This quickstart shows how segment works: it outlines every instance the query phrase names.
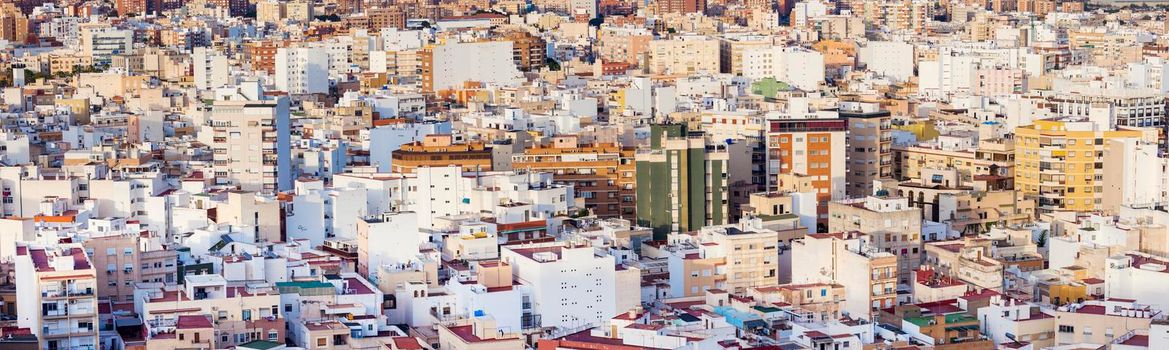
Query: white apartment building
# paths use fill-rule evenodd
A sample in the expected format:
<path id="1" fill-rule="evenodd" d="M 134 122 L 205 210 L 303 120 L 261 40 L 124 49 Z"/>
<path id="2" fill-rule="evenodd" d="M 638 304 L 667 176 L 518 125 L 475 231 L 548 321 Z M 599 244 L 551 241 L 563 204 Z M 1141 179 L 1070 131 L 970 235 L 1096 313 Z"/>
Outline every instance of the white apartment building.
<path id="1" fill-rule="evenodd" d="M 88 184 L 90 200 L 95 204 L 93 212 L 96 217 L 114 217 L 131 218 L 141 216 L 147 216 L 150 209 L 163 209 L 158 218 L 165 218 L 165 208 L 149 208 L 150 203 L 160 199 L 158 195 L 168 187 L 160 171 L 123 176 L 117 179 L 91 179 Z M 158 229 L 166 229 L 160 222 Z"/>
<path id="2" fill-rule="evenodd" d="M 50 246 L 34 246 L 21 244 L 17 246 L 15 266 L 17 306 L 17 326 L 28 329 L 37 336 L 39 349 L 93 350 L 99 348 L 96 286 L 96 272 L 83 247 L 77 244 L 69 244 Z"/>
<path id="3" fill-rule="evenodd" d="M 423 62 L 423 68 L 429 63 L 429 73 L 424 78 L 423 87 L 435 91 L 461 87 L 464 82 L 471 81 L 504 86 L 515 86 L 519 84 L 522 76 L 515 64 L 513 56 L 513 43 L 509 41 L 493 41 L 489 42 L 461 43 L 450 43 L 436 46 L 432 49 L 429 62 Z"/>
<path id="4" fill-rule="evenodd" d="M 773 78 L 797 88 L 808 91 L 817 90 L 820 84 L 824 82 L 826 69 L 823 55 L 818 52 L 795 47 L 766 47 L 764 48 L 756 48 L 744 51 L 742 56 L 743 76 L 755 80 L 766 78 Z"/>
<path id="5" fill-rule="evenodd" d="M 279 48 L 275 57 L 275 65 L 276 69 L 274 86 L 279 90 L 285 91 L 291 94 L 302 94 L 325 93 L 329 91 L 330 58 L 327 51 L 316 48 L 300 47 L 298 48 Z"/>
<path id="6" fill-rule="evenodd" d="M 405 180 L 396 188 L 397 193 L 390 197 L 400 199 L 400 210 L 419 212 L 418 228 L 435 228 L 434 218 L 469 213 L 482 213 L 494 217 L 496 224 L 517 223 L 551 219 L 555 215 L 567 213 L 574 200 L 572 186 L 555 184 L 551 173 L 526 173 L 510 171 L 488 172 L 477 174 L 463 174 L 460 167 L 428 167 L 416 169 L 413 176 L 401 177 Z"/>
<path id="7" fill-rule="evenodd" d="M 396 265 L 409 263 L 419 259 L 420 246 L 427 241 L 419 231 L 417 221 L 419 214 L 412 212 L 404 212 L 388 213 L 367 217 L 358 221 L 357 230 L 358 263 L 357 270 L 362 276 L 368 276 L 371 281 L 377 284 L 379 277 L 376 273 L 381 265 Z"/>
<path id="8" fill-rule="evenodd" d="M 502 247 L 501 260 L 513 266 L 516 281 L 527 286 L 532 290 L 532 312 L 541 315 L 543 327 L 555 327 L 565 329 L 574 329 L 591 325 L 596 327 L 617 314 L 616 305 L 616 288 L 629 288 L 629 286 L 617 286 L 614 260 L 612 256 L 596 256 L 592 246 L 562 242 Z"/>
<path id="9" fill-rule="evenodd" d="M 367 196 L 366 190 L 362 188 L 340 187 L 325 188 L 322 180 L 297 180 L 295 194 L 292 198 L 292 203 L 285 205 L 286 222 L 285 231 L 288 239 L 308 239 L 315 246 L 322 245 L 326 239 L 351 240 L 357 237 L 358 221 L 363 217 L 370 215 L 365 200 Z"/>
<path id="10" fill-rule="evenodd" d="M 1037 349 L 1052 345 L 1054 341 L 1055 320 L 1054 315 L 1042 311 L 1038 306 L 1034 306 L 1026 302 L 996 295 L 991 297 L 989 305 L 979 308 L 977 317 L 980 323 L 980 330 L 997 344 L 1015 343 L 1016 341 L 1030 343 Z"/>
<path id="11" fill-rule="evenodd" d="M 449 121 L 439 122 L 404 123 L 379 126 L 360 131 L 362 148 L 369 151 L 370 164 L 376 167 L 378 172 L 388 173 L 392 171 L 392 152 L 400 148 L 404 144 L 420 141 L 427 135 L 438 134 L 452 134 L 452 125 Z M 386 108 L 389 112 L 398 112 L 402 110 L 381 105 L 386 100 L 374 99 L 373 103 L 375 111 L 381 106 Z M 388 114 L 382 113 L 383 118 Z"/>
<path id="12" fill-rule="evenodd" d="M 979 57 L 955 51 L 947 47 L 940 48 L 936 60 L 922 61 L 918 62 L 918 75 L 919 79 L 918 94 L 925 96 L 937 98 L 947 97 L 956 94 L 969 93 L 973 87 L 976 79 L 976 72 L 979 67 Z"/>
<path id="13" fill-rule="evenodd" d="M 355 273 L 341 273 L 340 275 L 314 280 L 293 281 L 276 283 L 283 317 L 291 324 L 345 319 L 347 315 L 353 315 L 356 320 L 370 315 L 379 324 L 384 324 L 385 318 L 381 313 L 384 299 L 383 294 L 378 288 Z M 293 327 L 289 338 L 300 339 L 304 336 Z M 375 334 L 381 328 L 376 326 L 373 330 Z"/>
<path id="14" fill-rule="evenodd" d="M 1159 310 L 1166 310 L 1169 306 L 1169 300 L 1165 296 L 1165 291 L 1169 290 L 1169 259 L 1135 252 L 1130 252 L 1108 258 L 1104 276 L 1105 284 L 1105 297 L 1110 298 L 1134 300 L 1138 303 L 1152 306 Z"/>
<path id="15" fill-rule="evenodd" d="M 289 100 L 282 97 L 276 99 L 249 100 L 245 99 L 220 99 L 215 101 L 206 124 L 200 132 L 200 139 L 207 139 L 214 152 L 214 176 L 219 184 L 239 186 L 242 190 L 273 193 L 292 189 Z"/>
<path id="16" fill-rule="evenodd" d="M 829 234 L 820 233 L 807 235 L 803 239 L 794 241 L 792 249 L 792 262 L 800 262 L 800 267 L 792 269 L 792 284 L 821 283 L 835 283 L 845 286 L 846 293 L 842 311 L 852 318 L 859 319 L 875 320 L 876 310 L 897 305 L 897 286 L 898 280 L 897 257 L 889 253 L 880 251 L 868 241 L 868 236 L 854 232 Z"/>
<path id="17" fill-rule="evenodd" d="M 284 327 L 283 311 L 280 307 L 280 296 L 269 284 L 232 285 L 221 275 L 213 274 L 186 275 L 182 283 L 166 285 L 159 283 L 137 283 L 134 293 L 134 304 L 151 336 L 174 331 L 180 316 L 192 315 L 209 316 L 216 322 L 215 338 L 227 340 L 221 341 L 216 345 L 224 347 L 247 342 L 254 333 L 259 335 L 258 339 L 269 339 L 282 334 Z"/>
<path id="18" fill-rule="evenodd" d="M 221 87 L 230 84 L 230 66 L 225 55 L 214 50 L 203 47 L 198 47 L 193 50 L 192 58 L 193 60 L 193 73 L 196 87 L 201 90 Z"/>
<path id="19" fill-rule="evenodd" d="M 907 81 L 915 75 L 914 68 L 914 58 L 915 48 L 913 44 L 897 41 L 870 41 L 867 46 L 860 48 L 859 59 L 861 63 L 866 65 L 866 70 L 900 81 Z"/>
<path id="20" fill-rule="evenodd" d="M 1159 157 L 1158 145 L 1129 138 L 1107 140 L 1109 145 L 1104 149 L 1102 183 L 1103 187 L 1101 209 L 1117 213 L 1121 207 L 1150 208 L 1164 205 L 1169 202 L 1169 160 Z"/>
<path id="21" fill-rule="evenodd" d="M 1142 62 L 1128 64 L 1128 73 L 1127 78 L 1130 83 L 1138 87 L 1145 87 L 1153 89 L 1163 94 L 1169 93 L 1169 61 L 1162 57 L 1146 56 Z"/>
<path id="22" fill-rule="evenodd" d="M 1115 87 L 1098 89 L 1077 81 L 1067 84 L 1054 84 L 1056 94 L 1048 99 L 1053 103 L 1056 114 L 1062 117 L 1087 117 L 1094 120 L 1107 119 L 1109 127 L 1121 126 L 1142 127 L 1160 127 L 1165 125 L 1166 109 L 1165 94 L 1156 89 Z"/>
<path id="23" fill-rule="evenodd" d="M 827 16 L 830 10 L 830 4 L 822 0 L 804 0 L 796 3 L 793 7 L 791 13 L 791 23 L 793 27 L 807 27 L 812 20 L 821 17 Z M 832 8 L 836 5 L 831 5 Z"/>
<path id="24" fill-rule="evenodd" d="M 133 31 L 128 29 L 119 29 L 107 26 L 86 26 L 81 29 L 81 44 L 83 53 L 92 57 L 95 63 L 102 62 L 109 62 L 111 56 L 117 54 L 128 54 L 133 53 Z"/>

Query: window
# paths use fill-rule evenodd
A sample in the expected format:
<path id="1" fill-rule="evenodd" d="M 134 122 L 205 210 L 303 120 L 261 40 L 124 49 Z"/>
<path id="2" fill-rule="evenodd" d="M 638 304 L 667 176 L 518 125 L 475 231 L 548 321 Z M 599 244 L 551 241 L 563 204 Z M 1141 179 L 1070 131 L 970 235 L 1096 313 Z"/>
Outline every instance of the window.
<path id="1" fill-rule="evenodd" d="M 116 253 L 116 249 L 114 248 L 107 248 L 106 250 L 106 254 L 107 256 L 111 255 L 115 255 Z"/>
<path id="2" fill-rule="evenodd" d="M 1068 325 L 1060 325 L 1057 330 L 1061 333 L 1074 333 L 1075 329 L 1074 330 L 1074 326 Z"/>
<path id="3" fill-rule="evenodd" d="M 327 346 L 327 339 L 325 338 L 317 338 L 316 341 L 316 343 L 318 347 L 322 347 Z"/>

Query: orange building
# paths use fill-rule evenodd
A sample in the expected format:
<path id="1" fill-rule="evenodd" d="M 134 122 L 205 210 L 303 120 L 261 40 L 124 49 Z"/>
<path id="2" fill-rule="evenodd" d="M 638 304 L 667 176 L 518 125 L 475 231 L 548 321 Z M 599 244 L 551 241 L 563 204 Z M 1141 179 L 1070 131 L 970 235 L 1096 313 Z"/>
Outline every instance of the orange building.
<path id="1" fill-rule="evenodd" d="M 463 171 L 492 171 L 492 151 L 480 142 L 475 142 L 455 144 L 451 134 L 437 134 L 435 135 L 428 135 L 421 141 L 402 145 L 399 149 L 392 152 L 392 172 L 405 174 L 414 173 L 415 169 L 421 167 L 442 167 L 456 165 L 462 167 Z"/>
<path id="2" fill-rule="evenodd" d="M 265 40 L 247 43 L 247 52 L 250 58 L 250 66 L 253 71 L 263 71 L 271 74 L 275 74 L 275 57 L 278 49 L 289 45 L 287 41 Z"/>
<path id="3" fill-rule="evenodd" d="M 827 223 L 827 203 L 832 200 L 842 198 L 845 190 L 845 141 L 847 126 L 847 121 L 843 119 L 785 119 L 770 121 L 767 137 L 767 168 L 769 191 L 791 189 L 794 184 L 783 184 L 776 175 L 782 174 L 799 175 L 810 180 L 812 187 L 817 193 L 819 220 Z"/>
<path id="4" fill-rule="evenodd" d="M 549 145 L 526 149 L 524 154 L 513 156 L 513 168 L 519 170 L 526 169 L 552 172 L 556 181 L 572 184 L 578 197 L 584 198 L 586 208 L 601 218 L 624 217 L 630 218 L 635 217 L 636 166 L 633 161 L 635 150 L 631 148 L 623 148 L 617 144 L 578 144 L 578 138 L 574 135 L 553 137 Z"/>

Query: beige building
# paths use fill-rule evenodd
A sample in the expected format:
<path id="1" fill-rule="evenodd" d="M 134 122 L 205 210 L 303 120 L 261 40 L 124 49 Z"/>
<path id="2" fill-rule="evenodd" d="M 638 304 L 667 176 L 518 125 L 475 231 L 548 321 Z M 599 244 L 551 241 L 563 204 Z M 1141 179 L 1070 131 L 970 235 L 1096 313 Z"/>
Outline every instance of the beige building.
<path id="1" fill-rule="evenodd" d="M 160 332 L 172 332 L 187 316 L 210 316 L 215 319 L 214 336 L 220 340 L 215 344 L 217 348 L 226 348 L 255 340 L 277 341 L 285 338 L 285 324 L 280 307 L 280 294 L 270 286 L 259 284 L 244 286 L 230 285 L 221 275 L 186 275 L 182 284 L 138 283 L 135 303 L 141 303 L 142 319 L 146 320 L 146 328 Z"/>
<path id="2" fill-rule="evenodd" d="M 219 184 L 235 185 L 244 190 L 271 193 L 288 190 L 292 188 L 291 167 L 291 149 L 289 129 L 289 101 L 285 98 L 270 100 L 251 100 L 242 97 L 240 100 L 222 100 L 214 102 L 209 118 L 199 136 L 212 147 L 214 175 Z"/>
<path id="3" fill-rule="evenodd" d="M 758 35 L 743 35 L 739 36 L 725 36 L 719 38 L 720 72 L 740 76 L 743 74 L 743 61 L 742 63 L 743 52 L 748 50 L 773 46 L 774 42 L 770 36 Z"/>
<path id="4" fill-rule="evenodd" d="M 280 204 L 274 197 L 261 196 L 254 192 L 244 191 L 231 191 L 226 194 L 227 200 L 216 205 L 216 222 L 222 224 L 231 224 L 240 229 L 251 231 L 257 242 L 281 242 L 281 225 Z"/>
<path id="5" fill-rule="evenodd" d="M 164 330 L 156 329 L 157 333 L 150 334 L 146 340 L 147 349 L 172 350 L 209 350 L 216 349 L 215 328 L 209 315 L 186 315 L 178 317 L 173 328 L 168 328 Z"/>
<path id="6" fill-rule="evenodd" d="M 140 279 L 139 259 L 140 253 L 138 248 L 139 234 L 124 234 L 101 237 L 96 237 L 86 240 L 83 244 L 95 265 L 102 269 L 103 273 L 97 274 L 97 293 L 100 298 L 118 302 L 127 301 L 133 301 L 134 286 Z"/>
<path id="7" fill-rule="evenodd" d="M 778 285 L 779 265 L 777 253 L 778 233 L 762 227 L 762 221 L 756 218 L 744 220 L 737 224 L 703 227 L 697 234 L 704 257 L 725 257 L 725 265 L 726 289 L 735 292 L 743 291 L 751 287 Z"/>
<path id="8" fill-rule="evenodd" d="M 792 249 L 792 261 L 800 262 L 799 268 L 792 268 L 792 284 L 826 283 L 844 285 L 845 293 L 841 313 L 853 318 L 874 321 L 880 309 L 897 306 L 898 257 L 875 248 L 870 241 L 870 236 L 856 232 L 827 234 L 823 233 L 810 234 L 794 243 Z"/>
<path id="9" fill-rule="evenodd" d="M 907 284 L 913 270 L 916 270 L 921 263 L 922 231 L 921 215 L 919 210 L 909 207 L 907 199 L 898 197 L 887 196 L 883 197 L 870 196 L 863 198 L 831 202 L 829 206 L 829 232 L 859 232 L 869 235 L 871 244 L 880 251 L 889 253 L 897 257 L 900 283 Z"/>
<path id="10" fill-rule="evenodd" d="M 1104 301 L 1087 301 L 1081 304 L 1072 304 L 1058 308 L 1055 313 L 1056 323 L 1055 346 L 1084 343 L 1095 344 L 1107 344 L 1116 338 L 1124 335 L 1131 331 L 1141 329 L 1148 329 L 1154 318 L 1161 318 L 1161 311 L 1152 309 L 1124 299 L 1112 299 Z"/>
<path id="11" fill-rule="evenodd" d="M 648 72 L 654 74 L 687 76 L 697 74 L 715 74 L 719 72 L 719 44 L 716 40 L 703 36 L 682 36 L 669 40 L 654 40 L 649 43 L 649 49 Z"/>
<path id="12" fill-rule="evenodd" d="M 967 238 L 950 241 L 930 242 L 925 245 L 925 264 L 942 275 L 955 278 L 977 287 L 1002 292 L 1004 266 L 998 261 L 992 258 L 992 241 L 979 238 Z"/>
<path id="13" fill-rule="evenodd" d="M 807 284 L 791 284 L 769 287 L 752 288 L 747 290 L 747 295 L 759 303 L 765 305 L 772 305 L 787 309 L 797 317 L 796 322 L 813 322 L 824 323 L 840 319 L 842 306 L 846 296 L 845 287 L 839 284 L 829 283 L 811 283 Z"/>
<path id="14" fill-rule="evenodd" d="M 524 342 L 519 333 L 506 333 L 498 329 L 496 321 L 489 317 L 478 317 L 470 320 L 469 324 L 449 325 L 438 325 L 438 332 L 439 344 L 441 349 L 458 350 L 517 350 L 524 349 Z"/>
<path id="15" fill-rule="evenodd" d="M 83 247 L 77 244 L 63 244 L 45 247 L 20 244 L 16 248 L 15 273 L 16 277 L 17 317 L 16 325 L 29 329 L 38 339 L 38 349 L 48 350 L 57 349 L 94 349 L 99 347 L 98 334 L 97 278 L 95 270 Z"/>

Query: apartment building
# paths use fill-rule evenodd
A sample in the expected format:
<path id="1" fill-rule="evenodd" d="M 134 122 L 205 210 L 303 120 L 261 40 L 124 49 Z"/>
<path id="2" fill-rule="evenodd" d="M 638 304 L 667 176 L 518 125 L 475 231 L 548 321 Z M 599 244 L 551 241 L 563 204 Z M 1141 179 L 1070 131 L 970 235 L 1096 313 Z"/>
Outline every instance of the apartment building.
<path id="1" fill-rule="evenodd" d="M 825 283 L 807 283 L 803 284 L 788 284 L 776 286 L 751 288 L 747 290 L 747 296 L 765 305 L 778 305 L 789 310 L 793 317 L 793 322 L 806 323 L 814 322 L 827 323 L 840 319 L 842 306 L 846 295 L 845 287 L 839 284 Z"/>
<path id="2" fill-rule="evenodd" d="M 1102 301 L 1091 301 L 1063 306 L 1055 310 L 1055 346 L 1059 346 L 1075 344 L 1108 344 L 1114 339 L 1135 330 L 1149 328 L 1154 319 L 1162 318 L 1160 310 L 1125 299 L 1110 299 Z"/>
<path id="3" fill-rule="evenodd" d="M 208 136 L 199 135 L 207 138 L 214 152 L 214 175 L 219 184 L 238 186 L 241 190 L 271 193 L 290 190 L 292 185 L 289 100 L 283 97 L 275 99 L 259 99 L 258 93 L 245 100 L 216 100 L 211 107 L 211 113 L 203 130 Z"/>
<path id="4" fill-rule="evenodd" d="M 245 44 L 245 50 L 248 60 L 251 69 L 258 72 L 262 71 L 272 75 L 276 72 L 275 64 L 276 62 L 275 58 L 280 48 L 288 46 L 289 41 L 267 40 L 258 40 L 256 41 L 251 41 Z M 258 2 L 258 9 L 264 4 L 270 2 Z"/>
<path id="5" fill-rule="evenodd" d="M 648 55 L 648 72 L 653 74 L 670 75 L 717 74 L 719 70 L 719 42 L 708 37 L 693 35 L 675 37 L 669 40 L 654 40 L 649 42 Z"/>
<path id="6" fill-rule="evenodd" d="M 1058 92 L 1048 100 L 1054 104 L 1053 108 L 1059 116 L 1070 117 L 1091 117 L 1103 112 L 1109 117 L 1110 126 L 1151 127 L 1161 127 L 1165 125 L 1166 111 L 1166 100 L 1163 93 L 1156 89 L 1146 88 L 1115 88 L 1099 89 L 1089 88 L 1087 84 L 1076 84 Z"/>
<path id="7" fill-rule="evenodd" d="M 809 91 L 818 90 L 825 79 L 826 72 L 824 55 L 819 52 L 798 47 L 760 46 L 744 50 L 741 57 L 742 76 L 756 80 L 768 78 L 773 78 L 799 89 Z"/>
<path id="8" fill-rule="evenodd" d="M 727 275 L 726 270 L 726 256 L 713 254 L 709 256 L 704 255 L 710 251 L 701 249 L 699 245 L 694 242 L 687 241 L 672 245 L 660 245 L 652 241 L 643 246 L 643 256 L 652 259 L 662 259 L 667 261 L 666 270 L 668 271 L 669 295 L 673 297 L 695 297 L 705 295 L 708 290 L 723 290 L 726 286 Z"/>
<path id="9" fill-rule="evenodd" d="M 133 50 L 133 31 L 128 29 L 117 29 L 107 25 L 97 24 L 83 25 L 79 29 L 81 33 L 81 45 L 83 54 L 91 57 L 95 63 L 109 62 L 112 55 L 118 54 L 131 53 Z"/>
<path id="10" fill-rule="evenodd" d="M 878 249 L 871 244 L 869 236 L 858 232 L 844 232 L 829 234 L 821 233 L 811 234 L 793 242 L 792 253 L 792 261 L 801 262 L 800 267 L 792 270 L 792 284 L 827 283 L 843 285 L 847 294 L 843 296 L 844 303 L 841 312 L 851 318 L 875 321 L 878 310 L 897 305 L 898 265 L 898 257 Z"/>
<path id="11" fill-rule="evenodd" d="M 793 184 L 781 184 L 778 177 L 771 178 L 779 174 L 789 174 L 809 177 L 817 196 L 819 221 L 827 225 L 828 201 L 845 198 L 846 189 L 846 155 L 841 150 L 845 149 L 847 128 L 847 121 L 842 119 L 782 119 L 784 120 L 769 120 L 770 126 L 767 132 L 767 168 L 769 191 L 774 191 Z"/>
<path id="12" fill-rule="evenodd" d="M 425 48 L 420 56 L 422 77 L 422 91 L 433 92 L 452 89 L 462 88 L 466 82 L 474 82 L 504 86 L 516 86 L 522 77 L 514 58 L 514 44 L 510 41 L 492 41 L 488 42 L 447 43 Z M 466 60 L 472 56 L 475 60 Z"/>
<path id="13" fill-rule="evenodd" d="M 150 349 L 177 350 L 193 349 L 208 350 L 217 349 L 216 345 L 215 326 L 212 322 L 211 317 L 207 315 L 182 315 L 178 316 L 173 328 L 168 328 L 164 331 L 160 329 L 157 333 L 151 334 L 146 340 L 146 346 Z"/>
<path id="14" fill-rule="evenodd" d="M 61 244 L 50 246 L 18 244 L 16 248 L 15 273 L 16 277 L 17 317 L 16 324 L 20 327 L 29 329 L 38 339 L 37 349 L 45 350 L 70 349 L 95 349 L 99 348 L 98 329 L 97 274 L 83 247 L 77 244 Z"/>
<path id="15" fill-rule="evenodd" d="M 1120 212 L 1123 207 L 1138 208 L 1151 208 L 1163 206 L 1169 202 L 1169 161 L 1159 156 L 1159 148 L 1157 144 L 1129 138 L 1111 140 L 1103 153 L 1103 173 L 1101 179 L 1104 191 L 1099 209 L 1111 213 Z"/>
<path id="16" fill-rule="evenodd" d="M 768 47 L 774 44 L 772 37 L 763 35 L 738 35 L 719 37 L 720 67 L 720 73 L 729 73 L 733 75 L 744 75 L 743 60 L 744 52 L 754 49 Z"/>
<path id="17" fill-rule="evenodd" d="M 1149 305 L 1158 310 L 1163 310 L 1169 306 L 1169 301 L 1162 296 L 1169 286 L 1165 281 L 1169 259 L 1154 255 L 1135 252 L 1130 252 L 1108 258 L 1107 266 L 1103 277 L 1105 298 L 1134 300 L 1139 303 Z"/>
<path id="18" fill-rule="evenodd" d="M 458 166 L 467 172 L 491 171 L 493 163 L 492 150 L 486 147 L 484 143 L 476 141 L 468 141 L 460 143 L 456 143 L 452 134 L 437 134 L 435 135 L 428 135 L 420 141 L 400 145 L 399 149 L 392 152 L 391 159 L 393 173 L 406 174 L 414 173 L 416 168 L 423 167 L 435 167 Z"/>
<path id="19" fill-rule="evenodd" d="M 648 50 L 649 44 L 653 39 L 653 34 L 645 28 L 634 28 L 605 26 L 600 28 L 598 49 L 596 48 L 598 56 L 605 62 L 621 62 L 633 65 L 640 65 L 643 61 L 645 55 Z"/>
<path id="20" fill-rule="evenodd" d="M 1055 338 L 1055 315 L 1042 310 L 1037 306 L 1015 299 L 996 295 L 991 297 L 989 305 L 979 308 L 977 312 L 979 321 L 982 320 L 981 331 L 987 335 L 995 344 L 1005 345 L 1019 343 L 1031 344 L 1032 348 L 1045 348 L 1054 344 Z"/>
<path id="21" fill-rule="evenodd" d="M 847 187 L 844 193 L 851 198 L 865 197 L 874 194 L 874 184 L 876 180 L 893 178 L 893 165 L 891 113 L 880 109 L 878 103 L 842 102 L 839 107 L 839 114 L 848 124 L 846 148 L 846 179 Z"/>
<path id="22" fill-rule="evenodd" d="M 23 43 L 27 40 L 30 28 L 28 17 L 24 15 L 20 9 L 11 3 L 0 4 L 0 40 L 4 40 L 16 43 Z"/>
<path id="23" fill-rule="evenodd" d="M 932 242 L 925 244 L 924 249 L 925 256 L 924 263 L 943 275 L 959 279 L 964 282 L 977 287 L 1002 292 L 1004 271 L 1005 267 L 1001 262 L 993 258 L 991 241 L 984 239 L 968 239 L 948 241 Z"/>
<path id="24" fill-rule="evenodd" d="M 438 333 L 439 343 L 442 349 L 461 350 L 472 350 L 487 349 L 496 350 L 519 349 L 524 347 L 524 340 L 520 333 L 512 332 L 507 332 L 498 328 L 496 321 L 490 317 L 476 317 L 463 324 L 438 326 Z"/>
<path id="25" fill-rule="evenodd" d="M 572 329 L 587 325 L 595 325 L 616 315 L 617 289 L 628 287 L 616 285 L 616 272 L 613 256 L 595 256 L 593 247 L 569 242 L 549 243 L 501 247 L 501 260 L 511 265 L 516 281 L 530 288 L 533 313 L 541 315 L 541 326 Z"/>
<path id="26" fill-rule="evenodd" d="M 188 273 L 180 284 L 169 284 L 153 282 L 136 284 L 135 298 L 134 302 L 144 321 L 148 339 L 162 335 L 163 339 L 177 336 L 179 324 L 193 316 L 210 318 L 215 324 L 213 334 L 215 346 L 219 348 L 235 346 L 256 340 L 280 341 L 284 339 L 285 331 L 280 295 L 269 285 L 262 283 L 243 285 L 228 282 L 223 276 L 214 274 L 195 275 Z"/>
<path id="27" fill-rule="evenodd" d="M 779 270 L 778 244 L 779 234 L 775 231 L 763 228 L 763 220 L 756 218 L 742 220 L 736 224 L 703 227 L 698 233 L 702 257 L 723 257 L 726 264 L 721 270 L 726 278 L 725 289 L 729 291 L 740 292 L 752 287 L 770 286 L 778 284 Z"/>
<path id="28" fill-rule="evenodd" d="M 304 94 L 325 93 L 329 91 L 330 58 L 327 51 L 318 48 L 304 47 L 283 47 L 276 49 L 274 70 L 275 70 L 275 88 L 292 94 Z"/>
<path id="29" fill-rule="evenodd" d="M 704 226 L 727 224 L 729 218 L 729 194 L 724 190 L 729 178 L 730 153 L 720 145 L 707 146 L 705 135 L 701 132 L 691 132 L 682 124 L 651 125 L 649 149 L 639 149 L 636 155 L 636 209 L 638 225 L 653 228 L 656 237 L 662 237 L 671 232 L 689 232 Z"/>
<path id="30" fill-rule="evenodd" d="M 141 280 L 139 265 L 140 260 L 139 243 L 140 234 L 120 234 L 87 239 L 83 244 L 95 266 L 104 267 L 104 272 L 97 274 L 97 293 L 100 298 L 116 301 L 133 301 L 134 285 Z"/>
<path id="31" fill-rule="evenodd" d="M 555 181 L 572 185 L 577 197 L 584 198 L 585 209 L 602 218 L 624 217 L 629 218 L 635 217 L 636 201 L 636 164 L 634 160 L 635 149 L 624 148 L 614 143 L 592 144 L 580 144 L 577 136 L 567 135 L 552 138 L 548 144 L 525 149 L 523 155 L 513 156 L 512 168 L 516 169 L 551 172 Z"/>
<path id="32" fill-rule="evenodd" d="M 1015 188 L 1021 192 L 1026 199 L 1038 200 L 1038 212 L 1043 213 L 1060 210 L 1081 211 L 1090 211 L 1102 209 L 1104 187 L 1099 183 L 1103 178 L 1103 153 L 1112 140 L 1127 139 L 1142 139 L 1144 132 L 1136 130 L 1106 130 L 1091 122 L 1053 119 L 1035 121 L 1033 125 L 1016 127 L 1015 160 Z"/>
<path id="33" fill-rule="evenodd" d="M 869 196 L 864 198 L 836 201 L 829 204 L 829 232 L 860 232 L 869 235 L 869 242 L 879 250 L 896 256 L 901 284 L 908 284 L 914 270 L 920 266 L 922 259 L 922 221 L 920 211 L 909 206 L 905 198 L 886 196 Z"/>
<path id="34" fill-rule="evenodd" d="M 229 84 L 230 72 L 230 68 L 226 55 L 220 54 L 213 50 L 201 47 L 195 49 L 192 56 L 193 62 L 193 69 L 196 87 L 200 89 L 208 89 L 217 88 Z"/>
<path id="35" fill-rule="evenodd" d="M 547 49 L 547 45 L 546 41 L 525 31 L 509 31 L 503 37 L 513 43 L 513 58 L 517 67 L 522 71 L 537 71 L 546 65 L 546 58 L 545 53 Z"/>
<path id="36" fill-rule="evenodd" d="M 655 0 L 652 4 L 656 14 L 677 13 L 701 13 L 705 12 L 707 4 L 707 0 Z"/>

